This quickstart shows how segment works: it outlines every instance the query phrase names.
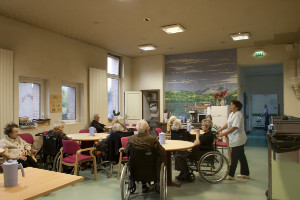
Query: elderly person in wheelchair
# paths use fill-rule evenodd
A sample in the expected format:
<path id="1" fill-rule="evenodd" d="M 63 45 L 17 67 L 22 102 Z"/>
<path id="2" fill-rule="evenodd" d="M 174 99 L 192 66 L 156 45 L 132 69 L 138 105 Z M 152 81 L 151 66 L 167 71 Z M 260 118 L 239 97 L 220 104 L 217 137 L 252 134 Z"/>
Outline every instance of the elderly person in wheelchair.
<path id="1" fill-rule="evenodd" d="M 198 129 L 197 128 L 196 139 L 194 142 L 194 146 L 195 145 L 192 150 L 193 151 L 178 151 L 175 156 L 175 169 L 180 172 L 180 174 L 174 178 L 181 181 L 185 181 L 189 179 L 190 171 L 187 163 L 188 159 L 197 160 L 199 160 L 206 152 L 215 150 L 214 149 L 214 139 L 215 137 L 211 130 L 212 126 L 212 124 L 211 120 L 205 119 L 203 120 L 202 121 L 202 129 L 204 133 L 200 135 L 200 130 Z"/>
<path id="2" fill-rule="evenodd" d="M 135 182 L 142 182 L 142 189 L 143 193 L 148 192 L 149 188 L 146 184 L 152 182 L 159 183 L 160 188 L 158 184 L 155 184 L 155 188 L 159 188 L 157 191 L 161 191 L 161 199 L 166 199 L 166 174 L 165 176 L 166 169 L 163 163 L 166 163 L 166 154 L 165 150 L 154 136 L 149 135 L 149 124 L 144 120 L 142 120 L 137 123 L 136 129 L 137 127 L 138 134 L 130 137 L 129 138 L 125 147 L 124 152 L 129 155 L 129 163 L 125 164 L 122 171 L 121 180 L 121 191 L 122 199 L 128 199 L 130 194 L 135 192 L 136 188 Z"/>

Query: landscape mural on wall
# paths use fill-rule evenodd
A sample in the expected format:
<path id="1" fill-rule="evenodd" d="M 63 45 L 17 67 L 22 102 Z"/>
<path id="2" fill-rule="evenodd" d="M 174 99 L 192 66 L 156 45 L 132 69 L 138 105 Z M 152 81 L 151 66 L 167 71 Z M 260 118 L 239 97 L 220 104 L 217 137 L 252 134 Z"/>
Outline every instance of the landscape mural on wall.
<path id="1" fill-rule="evenodd" d="M 209 103 L 215 105 L 216 103 L 215 94 L 226 91 L 227 93 L 225 97 L 228 105 L 232 99 L 237 99 L 237 49 L 229 49 L 227 50 L 223 50 L 203 52 L 188 53 L 184 54 L 169 55 L 165 56 L 165 102 L 166 108 L 170 115 L 181 116 L 191 118 L 187 113 L 191 105 L 192 106 L 196 106 Z M 200 113 L 206 114 L 206 109 L 195 109 Z"/>

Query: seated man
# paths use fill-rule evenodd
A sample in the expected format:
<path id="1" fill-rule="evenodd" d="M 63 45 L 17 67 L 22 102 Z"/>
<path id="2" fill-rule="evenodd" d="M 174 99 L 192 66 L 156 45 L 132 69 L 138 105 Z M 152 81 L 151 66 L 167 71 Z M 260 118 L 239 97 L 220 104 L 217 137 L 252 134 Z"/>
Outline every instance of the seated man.
<path id="1" fill-rule="evenodd" d="M 191 140 L 191 136 L 190 132 L 185 129 L 182 128 L 182 124 L 180 119 L 176 119 L 173 123 L 172 127 L 171 128 L 171 139 L 174 140 L 174 139 L 177 140 L 182 140 L 189 141 Z"/>
<path id="2" fill-rule="evenodd" d="M 59 144 L 59 150 L 61 146 L 62 148 L 62 140 L 68 140 L 72 139 L 68 137 L 64 132 L 64 130 L 65 122 L 61 121 L 57 121 L 55 122 L 54 123 L 54 129 L 49 131 L 48 130 L 48 135 L 50 136 L 54 136 L 59 138 L 60 143 Z"/>
<path id="3" fill-rule="evenodd" d="M 142 120 L 138 122 L 136 128 L 138 132 L 138 134 L 130 137 L 129 138 L 125 147 L 124 151 L 127 155 L 128 154 L 131 148 L 139 149 L 143 150 L 144 149 L 148 149 L 154 147 L 158 148 L 157 149 L 161 160 L 166 164 L 166 154 L 165 150 L 161 145 L 157 139 L 157 138 L 151 135 L 149 135 L 149 130 L 150 128 L 148 124 L 145 120 Z M 142 184 L 143 192 L 147 192 L 148 190 L 146 183 L 144 183 Z"/>
<path id="4" fill-rule="evenodd" d="M 18 125 L 14 123 L 10 123 L 5 126 L 4 131 L 6 137 L 1 140 L 0 149 L 2 148 L 4 150 L 3 153 L 4 154 L 10 159 L 16 160 L 23 165 L 24 169 L 26 167 L 33 167 L 37 168 L 38 166 L 36 162 L 34 160 L 29 154 L 31 150 L 31 145 L 26 142 L 20 137 L 18 135 Z"/>
<path id="5" fill-rule="evenodd" d="M 179 180 L 186 180 L 186 176 L 187 176 L 189 172 L 187 164 L 187 159 L 189 158 L 194 160 L 198 160 L 207 152 L 213 150 L 213 144 L 215 136 L 214 135 L 211 131 L 212 126 L 212 122 L 210 120 L 204 119 L 202 121 L 202 129 L 204 133 L 204 134 L 200 135 L 200 130 L 198 129 L 197 128 L 196 139 L 194 142 L 194 146 L 191 152 L 187 151 L 180 151 L 176 153 L 175 158 L 175 169 L 181 173 L 177 176 L 175 178 Z"/>
<path id="6" fill-rule="evenodd" d="M 94 127 L 95 129 L 96 127 L 97 133 L 105 132 L 105 130 L 106 126 L 103 124 L 102 124 L 99 122 L 100 118 L 99 114 L 95 114 L 94 116 L 94 120 L 92 122 L 90 126 Z"/>

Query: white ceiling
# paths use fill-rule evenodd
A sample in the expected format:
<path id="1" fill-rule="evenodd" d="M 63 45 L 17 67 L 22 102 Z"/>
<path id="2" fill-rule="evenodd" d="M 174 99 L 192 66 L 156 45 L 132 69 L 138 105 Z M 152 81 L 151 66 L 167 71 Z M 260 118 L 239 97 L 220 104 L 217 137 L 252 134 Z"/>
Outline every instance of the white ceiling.
<path id="1" fill-rule="evenodd" d="M 222 49 L 292 43 L 300 42 L 300 0 L 47 0 L 0 0 L 0 14 L 45 29 L 104 48 L 114 53 L 135 57 L 148 55 L 186 53 Z M 178 23 L 187 28 L 185 32 L 173 35 L 169 35 L 161 30 L 161 26 Z M 251 32 L 252 38 L 247 41 L 232 41 L 229 35 L 238 32 Z M 140 52 L 137 46 L 144 44 L 153 44 L 157 46 L 157 50 L 149 52 Z M 148 23 L 143 18 L 152 18 Z"/>

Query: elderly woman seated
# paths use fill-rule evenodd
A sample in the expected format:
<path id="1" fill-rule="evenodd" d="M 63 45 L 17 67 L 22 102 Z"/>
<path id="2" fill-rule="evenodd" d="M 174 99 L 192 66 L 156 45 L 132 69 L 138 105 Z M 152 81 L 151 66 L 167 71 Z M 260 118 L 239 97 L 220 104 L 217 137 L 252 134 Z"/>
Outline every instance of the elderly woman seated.
<path id="1" fill-rule="evenodd" d="M 120 123 L 117 117 L 115 117 L 112 122 L 112 126 L 117 123 L 121 125 L 124 131 L 128 131 L 128 127 L 127 129 L 126 125 Z"/>
<path id="2" fill-rule="evenodd" d="M 202 129 L 204 133 L 200 135 L 200 131 L 201 130 L 197 129 L 196 134 L 196 140 L 194 141 L 194 145 L 195 145 L 192 150 L 193 151 L 180 151 L 176 153 L 175 158 L 175 169 L 181 173 L 177 176 L 175 178 L 179 180 L 187 180 L 187 175 L 189 174 L 189 170 L 187 164 L 187 159 L 198 160 L 207 152 L 213 150 L 213 145 L 215 136 L 214 135 L 211 130 L 212 126 L 212 122 L 211 121 L 207 119 L 203 119 L 202 122 Z"/>
<path id="3" fill-rule="evenodd" d="M 22 167 L 35 167 L 37 168 L 38 166 L 35 160 L 30 156 L 29 156 L 31 149 L 31 145 L 26 142 L 20 137 L 18 135 L 18 125 L 14 123 L 10 123 L 5 126 L 4 131 L 6 137 L 2 139 L 0 143 L 0 147 L 3 151 L 2 153 L 10 159 L 16 160 L 24 166 Z"/>
<path id="4" fill-rule="evenodd" d="M 182 129 L 182 125 L 181 120 L 177 119 L 173 122 L 173 126 L 171 128 L 171 139 L 174 140 L 183 140 L 190 141 L 191 137 L 191 136 L 190 132 L 183 128 Z"/>
<path id="5" fill-rule="evenodd" d="M 72 139 L 68 137 L 64 132 L 64 130 L 65 122 L 61 121 L 57 121 L 55 122 L 54 123 L 54 129 L 49 131 L 48 134 L 49 136 L 53 136 L 59 138 L 60 143 L 60 147 L 62 147 L 62 140 L 68 140 Z"/>

